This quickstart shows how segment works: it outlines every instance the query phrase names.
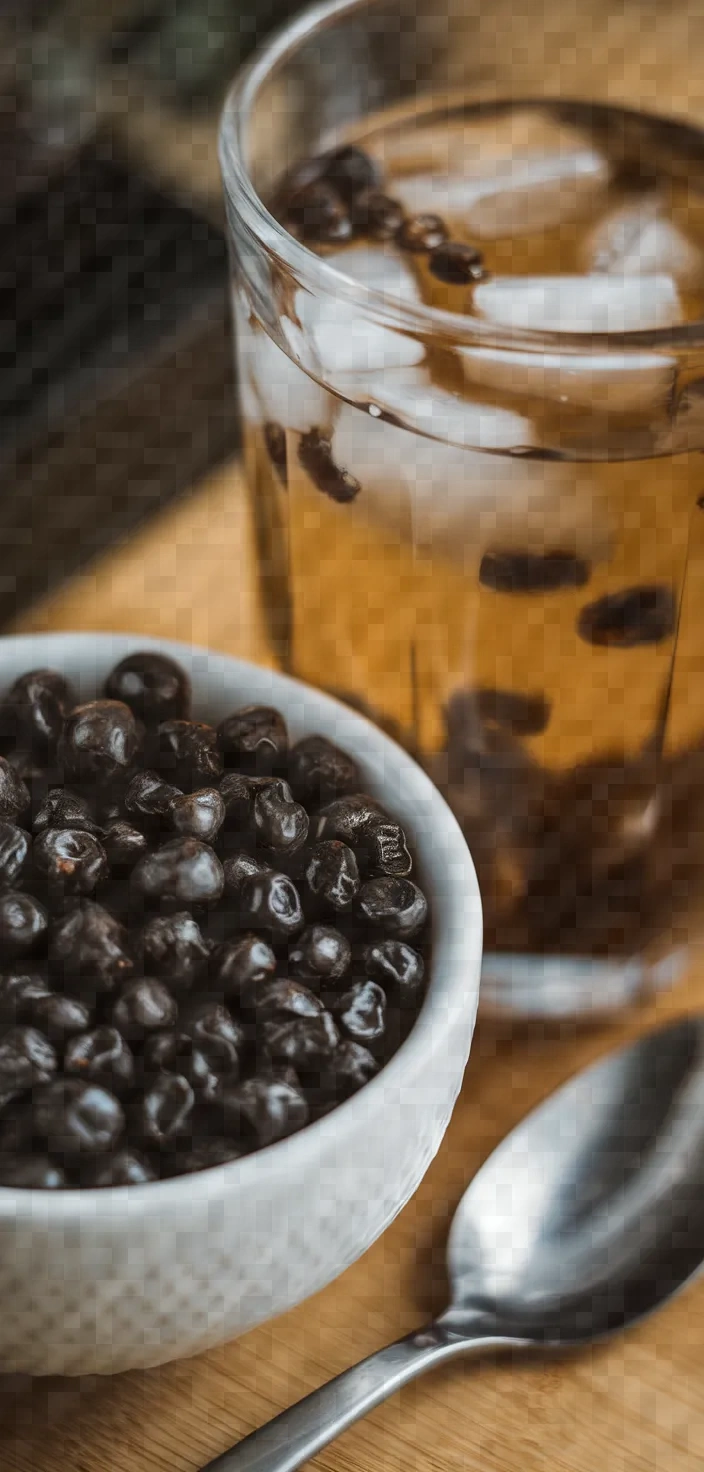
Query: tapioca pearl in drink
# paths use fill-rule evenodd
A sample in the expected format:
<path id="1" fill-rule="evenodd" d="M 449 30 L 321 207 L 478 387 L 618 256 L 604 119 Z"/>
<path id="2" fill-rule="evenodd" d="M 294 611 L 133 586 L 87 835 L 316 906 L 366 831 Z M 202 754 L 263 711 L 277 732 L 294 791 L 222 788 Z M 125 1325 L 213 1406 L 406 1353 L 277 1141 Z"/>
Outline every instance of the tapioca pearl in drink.
<path id="1" fill-rule="evenodd" d="M 664 583 L 626 588 L 586 605 L 580 612 L 577 627 L 580 637 L 591 644 L 603 647 L 626 649 L 643 645 L 658 644 L 672 637 L 675 631 L 677 611 L 676 597 L 673 589 Z"/>

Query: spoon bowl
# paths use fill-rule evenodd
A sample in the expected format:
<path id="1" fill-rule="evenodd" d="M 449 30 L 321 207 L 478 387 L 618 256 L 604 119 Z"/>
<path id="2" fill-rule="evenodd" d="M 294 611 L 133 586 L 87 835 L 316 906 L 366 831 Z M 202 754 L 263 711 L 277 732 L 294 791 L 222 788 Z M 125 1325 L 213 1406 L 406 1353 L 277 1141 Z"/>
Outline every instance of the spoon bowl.
<path id="1" fill-rule="evenodd" d="M 385 1348 L 321 1387 L 215 1460 L 203 1472 L 292 1472 L 406 1382 L 449 1358 L 507 1350 L 571 1349 L 608 1337 L 652 1313 L 688 1283 L 704 1262 L 704 1018 L 692 1017 L 650 1033 L 579 1074 L 534 1111 L 496 1149 L 469 1185 L 456 1211 L 447 1245 L 452 1304 L 435 1322 Z"/>

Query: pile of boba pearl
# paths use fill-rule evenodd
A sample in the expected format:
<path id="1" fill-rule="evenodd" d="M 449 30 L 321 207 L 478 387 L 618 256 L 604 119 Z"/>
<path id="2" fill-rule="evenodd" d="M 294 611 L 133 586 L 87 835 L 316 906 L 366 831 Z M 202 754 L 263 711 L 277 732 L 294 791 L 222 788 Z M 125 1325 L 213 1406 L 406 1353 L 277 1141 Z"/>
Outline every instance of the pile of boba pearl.
<path id="1" fill-rule="evenodd" d="M 157 651 L 130 654 L 113 669 L 96 698 L 79 704 L 68 680 L 58 670 L 31 670 L 18 678 L 0 701 L 0 1186 L 33 1189 L 135 1185 L 223 1164 L 287 1137 L 331 1110 L 373 1078 L 411 1029 L 423 996 L 429 905 L 411 875 L 413 864 L 404 829 L 365 791 L 357 762 L 323 735 L 310 735 L 292 744 L 284 720 L 275 708 L 247 705 L 215 725 L 193 718 L 189 678 L 177 663 Z"/>

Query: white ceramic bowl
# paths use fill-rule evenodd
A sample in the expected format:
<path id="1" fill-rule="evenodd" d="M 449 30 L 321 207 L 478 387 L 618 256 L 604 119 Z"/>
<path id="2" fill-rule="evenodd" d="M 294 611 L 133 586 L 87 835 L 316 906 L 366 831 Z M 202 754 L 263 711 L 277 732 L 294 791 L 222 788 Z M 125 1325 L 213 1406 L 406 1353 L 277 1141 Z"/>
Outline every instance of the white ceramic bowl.
<path id="1" fill-rule="evenodd" d="M 0 1369 L 38 1374 L 106 1373 L 153 1365 L 218 1344 L 296 1304 L 332 1280 L 365 1251 L 413 1194 L 441 1141 L 460 1085 L 470 1046 L 478 997 L 481 950 L 481 909 L 475 870 L 455 819 L 429 780 L 405 753 L 367 721 L 331 699 L 288 678 L 218 654 L 183 645 L 124 636 L 63 634 L 0 640 L 0 689 L 28 668 L 51 665 L 68 673 L 83 698 L 91 698 L 114 663 L 136 648 L 161 649 L 183 662 L 193 681 L 195 714 L 215 721 L 245 702 L 273 703 L 283 711 L 293 737 L 321 731 L 356 756 L 371 792 L 379 794 L 412 834 L 422 880 L 432 906 L 434 939 L 428 994 L 413 1032 L 377 1078 L 329 1115 L 297 1135 L 243 1160 L 187 1177 L 135 1187 L 69 1192 L 31 1192 L 0 1188 Z"/>

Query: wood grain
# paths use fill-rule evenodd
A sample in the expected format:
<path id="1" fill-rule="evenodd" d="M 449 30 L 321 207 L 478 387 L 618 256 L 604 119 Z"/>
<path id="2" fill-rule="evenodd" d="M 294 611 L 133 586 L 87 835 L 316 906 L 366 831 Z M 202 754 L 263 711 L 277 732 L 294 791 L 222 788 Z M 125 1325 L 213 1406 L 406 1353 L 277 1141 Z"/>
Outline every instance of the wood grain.
<path id="1" fill-rule="evenodd" d="M 444 1144 L 414 1199 L 380 1241 L 333 1285 L 299 1308 L 220 1350 L 154 1371 L 80 1382 L 0 1380 L 0 1468 L 12 1472 L 194 1472 L 228 1445 L 337 1371 L 422 1322 L 445 1302 L 444 1243 L 453 1208 L 477 1166 L 523 1114 L 580 1066 L 665 1015 L 704 1006 L 704 964 L 696 955 L 689 976 L 676 992 L 616 1025 L 582 1032 L 537 1027 L 512 1035 L 484 1024 L 477 1034 L 464 1087 Z M 477 1366 L 451 1365 L 408 1388 L 318 1457 L 314 1465 L 322 1472 L 556 1472 L 686 1472 L 704 1463 L 704 1282 L 622 1341 L 569 1359 Z M 114 629 L 192 640 L 261 661 L 268 659 L 252 572 L 251 534 L 239 467 L 233 465 L 25 618 L 22 629 Z"/>

